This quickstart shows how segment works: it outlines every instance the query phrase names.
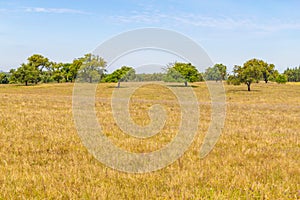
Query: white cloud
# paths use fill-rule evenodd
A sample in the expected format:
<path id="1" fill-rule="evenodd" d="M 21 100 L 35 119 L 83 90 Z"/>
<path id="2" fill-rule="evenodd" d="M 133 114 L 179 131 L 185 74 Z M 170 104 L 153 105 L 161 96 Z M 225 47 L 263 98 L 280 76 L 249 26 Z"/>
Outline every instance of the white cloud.
<path id="1" fill-rule="evenodd" d="M 48 8 L 38 7 L 34 7 L 32 8 L 25 8 L 25 12 L 40 13 L 46 13 L 63 14 L 87 14 L 89 13 L 79 10 L 64 8 Z"/>

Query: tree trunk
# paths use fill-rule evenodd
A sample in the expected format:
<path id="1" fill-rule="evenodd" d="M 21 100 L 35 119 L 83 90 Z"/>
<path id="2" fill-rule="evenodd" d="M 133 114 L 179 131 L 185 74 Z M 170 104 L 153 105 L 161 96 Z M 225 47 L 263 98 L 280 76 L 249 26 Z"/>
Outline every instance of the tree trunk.
<path id="1" fill-rule="evenodd" d="M 250 83 L 247 83 L 248 91 L 251 91 L 250 87 Z"/>
<path id="2" fill-rule="evenodd" d="M 28 86 L 28 81 L 25 81 L 25 85 Z"/>
<path id="3" fill-rule="evenodd" d="M 92 83 L 92 77 L 89 77 L 89 82 Z"/>
<path id="4" fill-rule="evenodd" d="M 120 88 L 120 81 L 118 81 L 117 89 L 118 88 Z"/>
<path id="5" fill-rule="evenodd" d="M 188 85 L 187 81 L 184 82 L 186 88 Z"/>

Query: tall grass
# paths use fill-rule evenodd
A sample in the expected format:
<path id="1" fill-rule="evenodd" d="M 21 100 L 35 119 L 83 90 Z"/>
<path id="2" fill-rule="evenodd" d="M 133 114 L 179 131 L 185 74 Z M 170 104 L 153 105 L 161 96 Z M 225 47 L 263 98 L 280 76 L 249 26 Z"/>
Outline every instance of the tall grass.
<path id="1" fill-rule="evenodd" d="M 197 137 L 189 149 L 180 160 L 161 170 L 152 173 L 140 174 L 131 174 L 115 171 L 100 163 L 89 154 L 78 137 L 72 116 L 72 84 L 52 84 L 32 86 L 0 86 L 0 199 L 147 199 L 300 199 L 300 141 L 300 84 L 279 85 L 270 83 L 266 84 L 254 84 L 252 92 L 247 92 L 244 85 L 238 86 L 226 86 L 227 108 L 226 120 L 222 135 L 214 149 L 205 159 L 199 160 L 199 150 L 210 121 L 210 101 L 208 92 L 204 83 L 195 83 L 193 88 L 199 100 L 201 116 Z M 141 140 L 130 137 L 121 131 L 113 120 L 110 99 L 115 84 L 100 84 L 97 91 L 97 100 L 96 107 L 98 119 L 106 135 L 119 147 L 134 152 L 149 152 L 159 149 L 168 143 L 175 135 L 180 122 L 178 115 L 180 111 L 176 98 L 168 89 L 152 84 L 138 89 L 132 97 L 130 104 L 130 111 L 133 119 L 137 124 L 144 125 L 150 121 L 146 110 L 155 102 L 160 102 L 166 109 L 169 117 L 165 127 L 159 134 L 149 139 Z"/>

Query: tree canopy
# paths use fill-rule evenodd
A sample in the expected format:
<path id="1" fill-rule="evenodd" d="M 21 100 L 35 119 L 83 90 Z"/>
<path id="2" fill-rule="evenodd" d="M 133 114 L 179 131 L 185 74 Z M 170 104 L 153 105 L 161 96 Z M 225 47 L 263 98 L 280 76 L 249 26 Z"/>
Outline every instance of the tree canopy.
<path id="1" fill-rule="evenodd" d="M 9 82 L 9 78 L 10 78 L 8 73 L 0 72 L 0 84 L 8 84 Z"/>
<path id="2" fill-rule="evenodd" d="M 294 68 L 287 68 L 284 72 L 284 73 L 287 77 L 287 80 L 290 82 L 300 82 L 300 67 L 296 67 Z"/>
<path id="3" fill-rule="evenodd" d="M 104 81 L 107 82 L 118 82 L 118 87 L 120 87 L 120 82 L 123 81 L 133 80 L 135 77 L 135 71 L 132 67 L 124 66 L 119 69 L 116 70 L 110 74 L 105 77 Z"/>
<path id="4" fill-rule="evenodd" d="M 216 81 L 225 80 L 227 76 L 227 67 L 225 65 L 221 64 L 216 64 L 212 67 L 207 68 L 204 75 L 206 80 L 214 80 Z"/>
<path id="5" fill-rule="evenodd" d="M 240 66 L 235 66 L 233 72 L 234 70 L 235 77 L 239 82 L 244 83 L 247 85 L 248 91 L 252 90 L 251 89 L 251 85 L 253 82 L 257 82 L 261 79 L 262 75 L 261 69 L 259 65 L 256 64 L 256 60 L 248 60 L 242 67 Z"/>
<path id="6" fill-rule="evenodd" d="M 287 81 L 287 76 L 284 74 L 278 74 L 278 75 L 275 80 L 277 83 L 282 84 L 286 83 Z"/>
<path id="7" fill-rule="evenodd" d="M 38 82 L 40 78 L 40 72 L 37 67 L 33 66 L 35 65 L 25 64 L 23 63 L 17 70 L 13 71 L 13 73 L 11 79 L 16 82 L 25 83 L 26 87 L 28 84 L 29 83 L 38 83 Z"/>
<path id="8" fill-rule="evenodd" d="M 110 74 L 106 74 L 106 61 L 101 57 L 89 53 L 79 58 L 75 59 L 70 63 L 54 62 L 43 56 L 38 54 L 35 54 L 27 58 L 27 63 L 23 63 L 16 69 L 12 69 L 8 72 L 0 72 L 0 84 L 17 83 L 32 84 L 36 84 L 40 82 L 46 83 L 55 81 L 59 83 L 64 82 L 73 82 L 77 78 L 78 81 L 93 82 L 118 82 L 119 87 L 121 81 L 154 81 L 177 82 L 183 82 L 186 87 L 188 82 L 204 81 L 204 80 L 213 80 L 218 81 L 227 79 L 227 83 L 237 85 L 243 83 L 247 85 L 249 92 L 251 89 L 251 84 L 256 82 L 263 81 L 267 84 L 270 80 L 279 83 L 292 82 L 296 82 L 300 81 L 300 67 L 287 68 L 282 75 L 276 70 L 274 64 L 269 64 L 263 60 L 255 59 L 248 60 L 241 66 L 236 65 L 233 70 L 233 74 L 229 75 L 227 73 L 227 67 L 223 64 L 215 64 L 214 66 L 207 68 L 204 73 L 199 72 L 191 63 L 185 63 L 177 62 L 169 64 L 163 73 L 137 74 L 132 67 L 124 66 L 116 70 Z"/>
<path id="9" fill-rule="evenodd" d="M 184 82 L 185 86 L 187 86 L 187 83 L 190 82 L 195 82 L 199 80 L 199 73 L 195 66 L 194 66 L 190 63 L 185 63 L 175 62 L 174 64 L 169 67 L 168 67 L 166 76 L 165 76 L 164 80 L 167 82 Z"/>
<path id="10" fill-rule="evenodd" d="M 83 57 L 85 58 L 81 58 L 82 64 L 78 72 L 78 79 L 79 77 L 82 81 L 86 81 L 91 83 L 97 81 L 95 82 L 99 82 L 101 79 L 105 71 L 106 63 L 106 62 L 102 57 L 93 55 L 91 54 L 87 54 Z"/>
<path id="11" fill-rule="evenodd" d="M 268 83 L 269 80 L 275 80 L 277 74 L 278 74 L 277 70 L 275 70 L 275 65 L 273 64 L 269 64 L 263 61 L 264 60 L 252 59 L 251 61 L 252 65 L 256 65 L 261 69 L 263 80 L 266 82 L 264 83 Z"/>
<path id="12" fill-rule="evenodd" d="M 281 76 L 277 70 L 275 70 L 275 65 L 273 64 L 269 64 L 263 61 L 264 60 L 255 59 L 251 59 L 244 63 L 242 67 L 236 65 L 233 70 L 233 75 L 229 76 L 227 81 L 230 85 L 231 84 L 237 85 L 241 83 L 245 83 L 247 86 L 249 92 L 251 89 L 251 85 L 254 81 L 258 83 L 261 79 L 262 80 L 266 83 L 271 80 L 280 83 L 285 83 L 285 76 Z"/>

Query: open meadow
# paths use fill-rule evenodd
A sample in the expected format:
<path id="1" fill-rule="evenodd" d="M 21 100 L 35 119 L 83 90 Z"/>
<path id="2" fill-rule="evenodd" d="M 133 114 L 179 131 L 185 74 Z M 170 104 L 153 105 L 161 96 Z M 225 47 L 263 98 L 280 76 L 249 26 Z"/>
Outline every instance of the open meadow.
<path id="1" fill-rule="evenodd" d="M 107 167 L 94 158 L 83 145 L 77 133 L 73 118 L 72 107 L 72 94 L 74 85 L 70 83 L 54 84 L 43 84 L 31 86 L 11 85 L 0 85 L 0 199 L 300 199 L 300 84 L 294 83 L 281 84 L 269 83 L 261 83 L 252 85 L 252 91 L 248 93 L 246 85 L 234 86 L 225 84 L 226 94 L 226 120 L 222 134 L 212 152 L 204 159 L 199 159 L 199 151 L 210 122 L 211 105 L 208 91 L 205 83 L 193 83 L 193 89 L 197 96 L 201 114 L 198 132 L 194 141 L 188 150 L 180 159 L 163 169 L 151 173 L 139 174 L 133 174 L 120 172 Z M 136 90 L 130 101 L 130 112 L 133 120 L 140 125 L 145 125 L 149 123 L 150 119 L 147 114 L 147 109 L 154 103 L 159 103 L 167 110 L 168 117 L 164 129 L 158 134 L 148 139 L 139 139 L 133 138 L 122 132 L 115 123 L 112 115 L 110 98 L 116 85 L 112 83 L 102 83 L 98 85 L 96 106 L 97 116 L 104 132 L 116 146 L 134 152 L 151 152 L 159 149 L 170 142 L 177 132 L 180 122 L 180 108 L 175 96 L 165 87 L 151 83 Z"/>

